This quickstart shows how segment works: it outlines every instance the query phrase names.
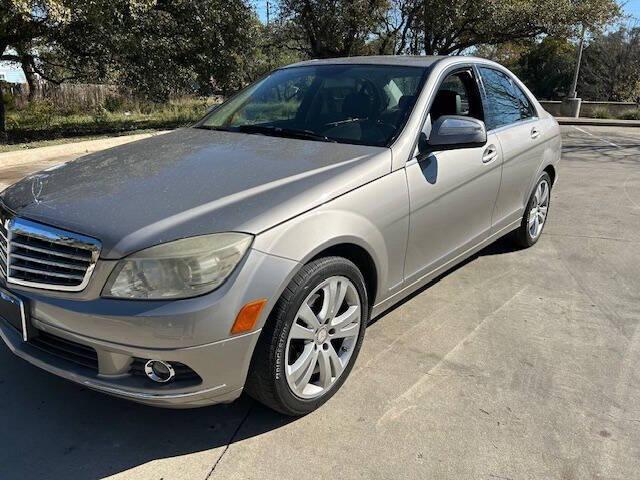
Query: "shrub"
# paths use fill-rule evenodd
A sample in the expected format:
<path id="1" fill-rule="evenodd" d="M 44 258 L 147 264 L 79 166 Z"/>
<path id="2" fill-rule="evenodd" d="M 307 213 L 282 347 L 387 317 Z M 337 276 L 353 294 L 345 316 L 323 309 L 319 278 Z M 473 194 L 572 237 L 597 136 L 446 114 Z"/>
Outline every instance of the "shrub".
<path id="1" fill-rule="evenodd" d="M 125 102 L 123 97 L 118 95 L 106 95 L 104 102 L 104 107 L 107 111 L 112 112 L 124 111 L 124 106 Z"/>
<path id="2" fill-rule="evenodd" d="M 628 120 L 640 120 L 640 108 L 636 108 L 636 109 L 629 110 L 619 115 L 620 120 L 621 119 Z"/>
<path id="3" fill-rule="evenodd" d="M 608 119 L 612 118 L 612 116 L 608 109 L 604 107 L 596 107 L 592 112 L 590 116 L 591 118 L 602 119 Z"/>
<path id="4" fill-rule="evenodd" d="M 28 124 L 35 129 L 42 129 L 49 128 L 53 124 L 56 113 L 54 106 L 49 100 L 39 100 L 29 103 L 25 108 L 20 111 L 20 123 Z"/>
<path id="5" fill-rule="evenodd" d="M 103 124 L 107 122 L 109 117 L 109 113 L 104 107 L 100 106 L 97 106 L 92 113 L 92 116 L 94 123 L 99 124 Z"/>
<path id="6" fill-rule="evenodd" d="M 4 103 L 6 111 L 10 111 L 15 110 L 16 106 L 15 96 L 8 94 L 10 93 L 2 93 L 2 99 L 1 99 Z"/>

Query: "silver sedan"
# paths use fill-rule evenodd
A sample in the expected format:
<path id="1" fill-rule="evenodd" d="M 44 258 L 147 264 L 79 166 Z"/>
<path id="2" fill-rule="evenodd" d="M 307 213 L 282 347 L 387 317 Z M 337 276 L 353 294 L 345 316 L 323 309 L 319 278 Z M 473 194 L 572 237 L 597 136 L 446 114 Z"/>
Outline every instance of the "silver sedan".
<path id="1" fill-rule="evenodd" d="M 49 372 L 109 394 L 156 406 L 191 407 L 233 401 L 244 391 L 274 409 L 289 415 L 304 415 L 326 402 L 343 384 L 357 359 L 368 322 L 436 277 L 505 234 L 520 247 L 536 244 L 544 229 L 561 151 L 559 126 L 515 76 L 497 63 L 471 57 L 365 57 L 304 62 L 278 69 L 220 105 L 192 127 L 95 154 L 28 177 L 0 194 L 0 334 L 14 353 Z"/>

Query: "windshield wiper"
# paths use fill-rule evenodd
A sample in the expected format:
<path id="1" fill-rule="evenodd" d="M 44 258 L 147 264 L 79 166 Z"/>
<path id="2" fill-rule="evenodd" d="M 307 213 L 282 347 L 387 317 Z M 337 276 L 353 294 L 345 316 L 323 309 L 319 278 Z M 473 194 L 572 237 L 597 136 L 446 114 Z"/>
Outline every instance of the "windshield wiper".
<path id="1" fill-rule="evenodd" d="M 245 133 L 254 133 L 284 137 L 306 139 L 329 142 L 336 143 L 336 140 L 321 134 L 316 133 L 310 130 L 285 128 L 271 125 L 241 125 L 233 128 L 234 130 Z"/>
<path id="2" fill-rule="evenodd" d="M 193 128 L 201 129 L 217 131 L 223 131 L 227 132 L 234 131 L 233 129 L 226 127 L 219 126 L 205 125 L 200 125 Z"/>

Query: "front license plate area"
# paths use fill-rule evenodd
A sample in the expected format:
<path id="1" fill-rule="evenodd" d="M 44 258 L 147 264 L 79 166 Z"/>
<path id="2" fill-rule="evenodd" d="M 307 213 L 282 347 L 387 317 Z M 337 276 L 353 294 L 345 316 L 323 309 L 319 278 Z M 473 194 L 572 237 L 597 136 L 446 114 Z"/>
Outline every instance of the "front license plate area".
<path id="1" fill-rule="evenodd" d="M 23 340 L 28 341 L 28 324 L 27 311 L 25 301 L 1 288 L 0 289 L 0 317 L 19 332 L 21 333 Z"/>

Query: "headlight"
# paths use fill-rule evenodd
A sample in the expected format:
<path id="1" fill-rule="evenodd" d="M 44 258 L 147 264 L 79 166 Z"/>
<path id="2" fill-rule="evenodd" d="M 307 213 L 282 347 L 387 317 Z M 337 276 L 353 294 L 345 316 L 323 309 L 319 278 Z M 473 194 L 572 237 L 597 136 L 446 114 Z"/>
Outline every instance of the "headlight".
<path id="1" fill-rule="evenodd" d="M 252 241 L 252 235 L 238 233 L 221 233 L 187 238 L 148 248 L 119 261 L 109 278 L 103 292 L 103 296 L 120 298 L 141 299 L 170 299 L 194 297 L 212 291 L 223 283 L 243 257 Z"/>

